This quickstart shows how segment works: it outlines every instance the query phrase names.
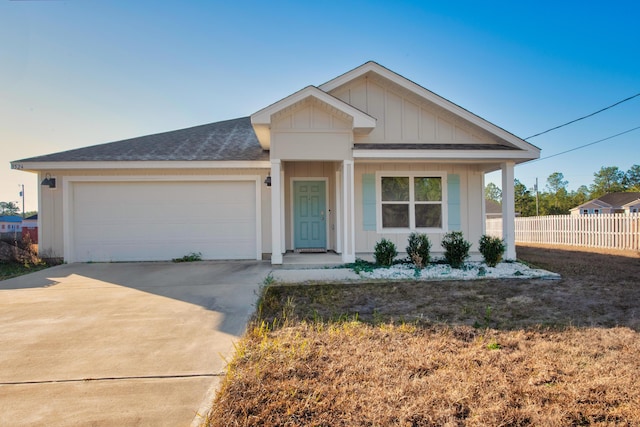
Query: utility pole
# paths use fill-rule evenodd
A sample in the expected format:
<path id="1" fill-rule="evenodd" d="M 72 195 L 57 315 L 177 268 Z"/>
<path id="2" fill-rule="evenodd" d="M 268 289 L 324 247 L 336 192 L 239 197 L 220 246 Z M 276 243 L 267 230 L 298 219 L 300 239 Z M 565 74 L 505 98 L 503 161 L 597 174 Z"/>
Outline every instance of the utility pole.
<path id="1" fill-rule="evenodd" d="M 536 177 L 535 189 L 536 193 L 536 216 L 539 216 L 539 207 L 538 190 L 538 178 Z"/>
<path id="2" fill-rule="evenodd" d="M 22 198 L 22 217 L 24 220 L 25 216 L 25 201 L 24 188 L 24 184 L 22 184 L 21 187 L 20 195 Z"/>

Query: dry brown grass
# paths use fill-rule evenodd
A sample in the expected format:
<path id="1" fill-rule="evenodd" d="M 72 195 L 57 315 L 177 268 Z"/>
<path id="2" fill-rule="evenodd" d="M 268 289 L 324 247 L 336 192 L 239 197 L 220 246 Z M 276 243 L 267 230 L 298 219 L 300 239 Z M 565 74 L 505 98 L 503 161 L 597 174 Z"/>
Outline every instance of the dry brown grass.
<path id="1" fill-rule="evenodd" d="M 565 275 L 561 281 L 487 281 L 462 284 L 458 282 L 380 285 L 331 285 L 323 289 L 312 286 L 275 287 L 279 292 L 264 295 L 262 315 L 271 323 L 276 315 L 289 318 L 280 327 L 258 321 L 242 340 L 210 415 L 209 426 L 518 426 L 640 425 L 640 387 L 635 383 L 640 376 L 640 340 L 636 313 L 640 311 L 637 279 L 640 267 L 637 259 L 607 255 L 560 252 L 556 250 L 519 248 L 519 256 Z M 419 322 L 400 323 L 405 311 L 419 306 L 424 313 L 438 311 L 438 318 L 428 316 Z M 356 306 L 372 311 L 354 321 L 355 313 L 336 315 L 341 307 Z M 488 319 L 485 302 L 495 304 Z M 519 300 L 518 310 L 505 308 Z M 480 327 L 469 326 L 479 321 L 489 323 Z M 466 310 L 456 302 L 461 299 L 466 301 Z M 438 289 L 437 298 L 428 298 Z M 307 300 L 300 299 L 307 289 Z"/>

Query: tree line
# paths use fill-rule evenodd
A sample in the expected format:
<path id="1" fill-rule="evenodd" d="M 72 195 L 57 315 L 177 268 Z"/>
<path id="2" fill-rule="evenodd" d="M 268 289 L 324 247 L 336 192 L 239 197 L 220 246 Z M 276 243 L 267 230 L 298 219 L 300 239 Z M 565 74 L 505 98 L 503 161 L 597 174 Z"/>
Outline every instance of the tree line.
<path id="1" fill-rule="evenodd" d="M 20 215 L 20 208 L 17 203 L 13 202 L 0 202 L 0 216 L 5 216 Z M 28 217 L 32 215 L 37 213 L 37 211 L 28 211 L 24 213 L 24 217 Z"/>
<path id="2" fill-rule="evenodd" d="M 599 171 L 594 173 L 594 180 L 590 186 L 582 185 L 577 190 L 567 191 L 568 182 L 561 172 L 554 172 L 547 178 L 544 190 L 538 188 L 537 207 L 538 215 L 556 215 L 569 214 L 571 209 L 593 199 L 598 198 L 608 193 L 621 192 L 640 192 L 640 165 L 635 164 L 625 172 L 616 166 L 602 167 Z M 515 210 L 523 216 L 536 216 L 536 191 L 534 187 L 528 188 L 516 178 L 514 183 L 515 199 Z M 485 198 L 501 203 L 502 195 L 501 189 L 490 182 L 485 189 Z"/>

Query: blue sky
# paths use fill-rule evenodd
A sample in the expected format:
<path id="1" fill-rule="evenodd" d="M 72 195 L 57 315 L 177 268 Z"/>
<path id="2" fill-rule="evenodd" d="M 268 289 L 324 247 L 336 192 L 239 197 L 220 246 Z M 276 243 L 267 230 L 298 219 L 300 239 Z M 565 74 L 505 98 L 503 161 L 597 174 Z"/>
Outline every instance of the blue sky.
<path id="1" fill-rule="evenodd" d="M 37 209 L 35 175 L 11 170 L 8 162 L 23 158 L 248 115 L 308 85 L 319 85 L 371 59 L 523 138 L 584 115 L 640 92 L 640 1 L 554 1 L 520 2 L 508 1 L 300 1 L 236 2 L 235 1 L 68 1 L 2 1 L 0 9 L 0 201 L 18 201 L 19 184 L 26 185 L 26 210 Z M 640 162 L 640 130 L 566 155 L 516 167 L 515 177 L 531 188 L 538 176 L 542 188 L 551 172 L 563 172 L 571 190 L 592 183 L 593 175 L 602 166 L 617 166 L 624 170 Z M 541 149 L 544 157 L 640 126 L 640 96 L 589 119 L 530 140 Z M 487 181 L 500 178 L 492 174 Z"/>

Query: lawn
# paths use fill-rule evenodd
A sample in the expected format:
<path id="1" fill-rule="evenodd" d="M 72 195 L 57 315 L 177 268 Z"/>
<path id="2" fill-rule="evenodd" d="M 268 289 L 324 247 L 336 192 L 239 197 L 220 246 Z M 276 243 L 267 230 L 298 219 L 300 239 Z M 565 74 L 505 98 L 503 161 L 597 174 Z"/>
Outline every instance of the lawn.
<path id="1" fill-rule="evenodd" d="M 317 425 L 358 426 L 605 425 L 640 425 L 640 366 L 637 356 L 640 352 L 640 260 L 635 253 L 629 256 L 550 249 L 518 247 L 519 257 L 529 263 L 562 274 L 562 280 L 516 279 L 470 281 L 363 283 L 287 286 L 271 286 L 266 288 L 254 323 L 240 343 L 209 417 L 210 426 L 296 426 Z"/>
<path id="2" fill-rule="evenodd" d="M 29 264 L 25 264 L 14 262 L 0 262 L 0 281 L 30 273 L 49 267 L 50 266 L 44 263 L 35 265 Z"/>

